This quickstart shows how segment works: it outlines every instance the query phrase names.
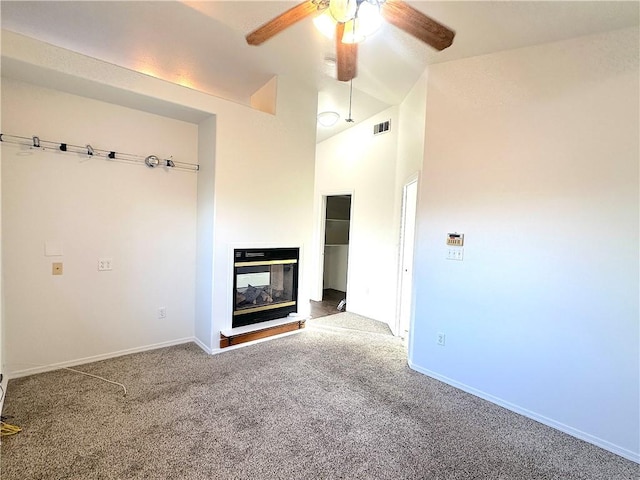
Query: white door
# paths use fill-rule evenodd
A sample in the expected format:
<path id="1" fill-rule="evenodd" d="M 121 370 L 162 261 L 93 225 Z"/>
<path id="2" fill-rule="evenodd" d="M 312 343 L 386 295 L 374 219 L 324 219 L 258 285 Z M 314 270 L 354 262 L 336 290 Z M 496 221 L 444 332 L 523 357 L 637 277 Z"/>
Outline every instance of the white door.
<path id="1" fill-rule="evenodd" d="M 413 265 L 415 232 L 417 197 L 417 179 L 405 185 L 403 192 L 402 220 L 401 231 L 401 253 L 400 258 L 401 266 L 399 296 L 398 329 L 398 335 L 406 339 L 408 336 L 410 326 L 412 302 Z"/>

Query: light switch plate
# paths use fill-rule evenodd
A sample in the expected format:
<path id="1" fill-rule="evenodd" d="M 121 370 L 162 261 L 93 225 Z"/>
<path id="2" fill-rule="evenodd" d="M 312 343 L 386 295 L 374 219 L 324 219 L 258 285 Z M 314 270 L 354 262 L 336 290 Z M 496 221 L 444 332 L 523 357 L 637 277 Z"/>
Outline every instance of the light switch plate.
<path id="1" fill-rule="evenodd" d="M 447 255 L 446 259 L 449 260 L 463 261 L 464 257 L 464 249 L 460 247 L 451 247 L 447 249 Z"/>
<path id="2" fill-rule="evenodd" d="M 98 261 L 98 271 L 111 271 L 113 267 L 113 259 L 111 258 L 99 258 Z"/>

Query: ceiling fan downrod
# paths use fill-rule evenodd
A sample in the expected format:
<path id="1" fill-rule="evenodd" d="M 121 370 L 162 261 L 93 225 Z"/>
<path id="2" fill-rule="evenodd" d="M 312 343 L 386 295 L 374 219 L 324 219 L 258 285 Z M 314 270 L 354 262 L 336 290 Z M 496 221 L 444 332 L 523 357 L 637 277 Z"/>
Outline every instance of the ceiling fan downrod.
<path id="1" fill-rule="evenodd" d="M 350 87 L 349 104 L 349 108 L 348 117 L 344 120 L 349 123 L 353 123 L 354 121 L 352 117 L 352 102 L 353 84 L 353 77 L 350 81 Z"/>
<path id="2" fill-rule="evenodd" d="M 352 117 L 352 107 L 353 85 L 353 77 L 351 77 L 350 82 L 349 102 L 349 106 L 348 117 L 344 120 L 349 123 L 354 123 L 354 121 Z M 354 18 L 354 23 L 353 28 L 354 34 L 355 36 L 356 26 L 356 21 Z"/>

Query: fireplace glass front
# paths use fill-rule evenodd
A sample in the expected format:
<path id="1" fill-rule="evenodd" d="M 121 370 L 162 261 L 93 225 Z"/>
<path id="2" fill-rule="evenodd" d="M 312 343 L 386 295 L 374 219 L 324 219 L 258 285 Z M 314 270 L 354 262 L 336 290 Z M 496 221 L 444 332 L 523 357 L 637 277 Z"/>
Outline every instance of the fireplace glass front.
<path id="1" fill-rule="evenodd" d="M 274 249 L 235 249 L 234 254 L 234 302 L 232 327 L 239 327 L 284 317 L 297 311 L 298 263 L 299 249 L 283 248 Z"/>

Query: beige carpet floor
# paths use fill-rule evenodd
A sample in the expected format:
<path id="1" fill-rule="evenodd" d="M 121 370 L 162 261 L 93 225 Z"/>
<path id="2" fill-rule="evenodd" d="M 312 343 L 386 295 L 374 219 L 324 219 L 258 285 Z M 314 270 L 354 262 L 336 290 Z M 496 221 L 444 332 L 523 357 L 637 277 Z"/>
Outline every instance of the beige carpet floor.
<path id="1" fill-rule="evenodd" d="M 301 333 L 210 356 L 191 343 L 83 365 L 82 370 L 124 383 L 129 391 L 125 398 L 120 387 L 64 370 L 10 380 L 4 411 L 24 431 L 2 440 L 0 467 L 3 480 L 56 479 L 477 479 L 637 480 L 639 465 L 408 369 L 403 343 L 389 334 L 385 325 L 346 313 L 311 321 Z"/>

